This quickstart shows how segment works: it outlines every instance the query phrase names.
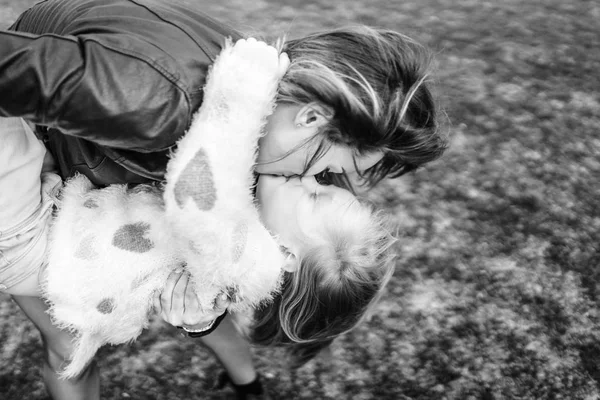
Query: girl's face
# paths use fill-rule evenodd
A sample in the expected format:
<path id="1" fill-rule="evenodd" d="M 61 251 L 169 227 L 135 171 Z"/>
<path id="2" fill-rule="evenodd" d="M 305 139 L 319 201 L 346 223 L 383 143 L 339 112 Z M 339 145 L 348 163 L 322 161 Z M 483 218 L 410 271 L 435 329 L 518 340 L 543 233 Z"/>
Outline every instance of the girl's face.
<path id="1" fill-rule="evenodd" d="M 303 174 L 307 163 L 315 152 L 318 145 L 318 140 L 310 142 L 306 145 L 302 146 L 307 140 L 315 136 L 322 124 L 327 123 L 327 119 L 321 114 L 308 106 L 285 104 L 279 104 L 273 113 L 268 118 L 266 128 L 266 135 L 259 139 L 259 150 L 255 171 L 260 174 L 280 175 L 288 177 L 298 175 L 313 176 L 327 170 L 336 173 L 354 173 L 358 169 L 361 173 L 373 166 L 383 157 L 383 153 L 373 153 L 358 158 L 350 148 L 342 146 L 333 146 Z"/>
<path id="2" fill-rule="evenodd" d="M 325 220 L 331 220 L 332 215 L 339 215 L 358 200 L 348 191 L 332 185 L 328 186 L 319 185 L 314 177 L 310 177 L 286 179 L 285 177 L 268 175 L 260 175 L 258 182 L 256 194 L 258 200 L 262 222 L 269 231 L 278 237 L 281 244 L 289 248 L 292 253 L 297 254 L 301 253 L 303 246 L 311 243 L 315 233 L 320 231 L 319 227 Z"/>

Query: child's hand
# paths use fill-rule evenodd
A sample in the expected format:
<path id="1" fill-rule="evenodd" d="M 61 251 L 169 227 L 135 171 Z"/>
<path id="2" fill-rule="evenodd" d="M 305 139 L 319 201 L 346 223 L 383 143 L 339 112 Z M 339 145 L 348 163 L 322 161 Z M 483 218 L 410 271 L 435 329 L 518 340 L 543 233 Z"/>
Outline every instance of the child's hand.
<path id="1" fill-rule="evenodd" d="M 192 285 L 188 285 L 190 278 L 189 273 L 179 268 L 170 273 L 162 293 L 157 293 L 153 299 L 154 308 L 156 313 L 161 315 L 164 320 L 174 326 L 179 327 L 183 327 L 189 330 L 200 330 L 210 325 L 214 320 L 225 312 L 230 303 L 230 301 L 226 295 L 222 294 L 217 299 L 213 308 L 208 310 L 203 310 L 194 291 Z"/>

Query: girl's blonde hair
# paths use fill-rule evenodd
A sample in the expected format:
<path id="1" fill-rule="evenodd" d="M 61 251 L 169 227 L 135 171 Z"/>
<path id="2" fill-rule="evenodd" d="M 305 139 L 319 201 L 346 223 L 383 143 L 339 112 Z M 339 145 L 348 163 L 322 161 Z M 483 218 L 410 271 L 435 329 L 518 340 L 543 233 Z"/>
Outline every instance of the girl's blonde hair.
<path id="1" fill-rule="evenodd" d="M 327 31 L 284 42 L 280 48 L 290 56 L 291 64 L 280 84 L 277 101 L 285 103 L 302 104 L 317 102 L 331 109 L 334 116 L 315 139 L 319 141 L 318 149 L 313 158 L 307 161 L 306 171 L 333 144 L 349 146 L 358 155 L 381 151 L 385 154 L 382 160 L 363 174 L 367 182 L 373 184 L 386 177 L 399 176 L 439 157 L 447 147 L 447 137 L 439 130 L 436 106 L 428 85 L 430 54 L 425 48 L 405 35 L 389 30 L 372 28 L 365 26 L 355 26 Z"/>
<path id="2" fill-rule="evenodd" d="M 373 212 L 370 207 L 355 201 L 343 209 L 332 209 L 327 220 L 321 222 L 312 236 L 311 244 L 306 252 L 298 255 L 299 267 L 295 273 L 285 273 L 280 293 L 273 302 L 257 310 L 251 338 L 254 343 L 266 345 L 285 345 L 290 351 L 297 367 L 313 357 L 317 352 L 331 343 L 334 338 L 352 329 L 362 321 L 381 294 L 393 271 L 392 254 L 391 248 L 395 240 L 386 228 L 382 216 Z"/>

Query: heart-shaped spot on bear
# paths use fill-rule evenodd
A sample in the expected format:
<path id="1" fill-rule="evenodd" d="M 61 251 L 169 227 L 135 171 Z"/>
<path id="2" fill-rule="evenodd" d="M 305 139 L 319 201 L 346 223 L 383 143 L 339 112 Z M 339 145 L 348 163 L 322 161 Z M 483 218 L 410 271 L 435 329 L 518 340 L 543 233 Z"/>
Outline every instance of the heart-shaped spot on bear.
<path id="1" fill-rule="evenodd" d="M 85 236 L 78 244 L 74 254 L 75 257 L 84 260 L 93 260 L 97 258 L 98 254 L 94 248 L 95 240 L 95 235 L 90 234 Z"/>
<path id="2" fill-rule="evenodd" d="M 114 299 L 110 298 L 104 298 L 96 307 L 96 308 L 99 312 L 103 314 L 107 314 L 111 313 L 114 309 L 115 308 L 115 304 Z"/>
<path id="3" fill-rule="evenodd" d="M 239 221 L 234 230 L 232 239 L 233 243 L 232 252 L 232 260 L 235 264 L 239 261 L 243 254 L 245 249 L 248 235 L 248 224 L 244 221 Z"/>
<path id="4" fill-rule="evenodd" d="M 112 245 L 120 249 L 137 253 L 144 253 L 154 249 L 154 243 L 149 239 L 145 237 L 146 233 L 150 230 L 151 224 L 144 222 L 138 222 L 133 224 L 127 224 L 120 227 L 113 236 Z"/>
<path id="5" fill-rule="evenodd" d="M 182 172 L 174 187 L 174 193 L 176 201 L 180 208 L 183 208 L 186 200 L 190 198 L 194 201 L 198 209 L 205 211 L 211 210 L 214 206 L 217 198 L 214 180 L 209 161 L 209 157 L 203 149 L 199 149 L 195 155 Z"/>

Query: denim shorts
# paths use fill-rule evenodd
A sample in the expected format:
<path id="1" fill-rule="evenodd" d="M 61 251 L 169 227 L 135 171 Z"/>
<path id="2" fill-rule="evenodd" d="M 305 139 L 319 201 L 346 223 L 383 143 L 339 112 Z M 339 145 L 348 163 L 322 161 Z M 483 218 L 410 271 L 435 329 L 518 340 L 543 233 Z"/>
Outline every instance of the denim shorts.
<path id="1" fill-rule="evenodd" d="M 59 176 L 53 173 L 42 173 L 42 201 L 31 215 L 16 225 L 0 232 L 0 291 L 6 290 L 30 277 L 33 273 L 39 273 L 45 265 L 49 229 L 55 202 L 56 195 L 62 184 Z"/>

